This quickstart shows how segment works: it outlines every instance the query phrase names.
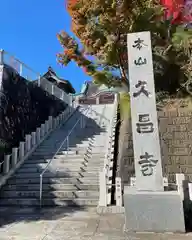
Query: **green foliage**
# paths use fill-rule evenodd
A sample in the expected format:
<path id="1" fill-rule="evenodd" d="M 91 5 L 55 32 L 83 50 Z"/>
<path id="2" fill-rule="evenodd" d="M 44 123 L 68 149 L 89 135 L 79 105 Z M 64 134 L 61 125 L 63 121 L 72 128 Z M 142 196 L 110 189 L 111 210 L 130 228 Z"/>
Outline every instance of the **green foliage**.
<path id="1" fill-rule="evenodd" d="M 87 74 L 93 77 L 94 81 L 99 84 L 103 83 L 109 86 L 114 86 L 122 83 L 128 85 L 128 61 L 126 41 L 127 33 L 141 31 L 151 31 L 155 79 L 157 92 L 162 91 L 171 94 L 176 93 L 183 90 L 191 80 L 192 64 L 191 56 L 192 42 L 192 29 L 185 29 L 176 25 L 171 25 L 170 21 L 163 21 L 163 9 L 156 0 L 130 0 L 132 1 L 122 0 L 117 1 L 113 0 L 102 1 L 104 0 L 94 0 L 90 1 L 84 0 L 78 0 L 76 5 L 69 9 L 72 17 L 72 29 L 83 45 L 83 49 L 80 51 L 77 43 L 65 33 L 58 34 L 58 38 L 65 50 L 65 51 L 59 55 L 59 61 L 66 65 L 72 60 L 77 62 L 78 66 L 82 67 Z M 89 55 L 94 57 L 94 61 L 87 60 Z M 176 75 L 172 73 L 176 71 Z"/>
<path id="2" fill-rule="evenodd" d="M 130 97 L 128 93 L 120 93 L 120 116 L 121 120 L 129 119 L 131 115 L 130 104 Z"/>

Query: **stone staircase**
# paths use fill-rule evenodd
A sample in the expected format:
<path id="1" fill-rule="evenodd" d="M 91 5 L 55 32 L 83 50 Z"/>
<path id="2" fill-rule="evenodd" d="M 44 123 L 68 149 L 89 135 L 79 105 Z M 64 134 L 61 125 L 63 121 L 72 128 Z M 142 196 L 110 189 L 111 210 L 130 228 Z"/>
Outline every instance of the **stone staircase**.
<path id="1" fill-rule="evenodd" d="M 85 128 L 76 127 L 69 138 L 69 148 L 67 152 L 65 143 L 60 149 L 58 153 L 54 156 L 60 146 L 68 134 L 80 117 L 80 116 L 84 110 L 81 106 L 78 112 L 76 111 L 67 123 L 54 131 L 36 150 L 24 163 L 2 188 L 0 192 L 0 206 L 29 207 L 39 206 L 40 190 L 40 175 L 46 167 L 49 161 L 54 157 L 43 177 L 42 206 L 97 206 L 99 198 L 99 171 L 103 164 L 106 150 L 105 146 L 107 141 L 107 132 L 110 118 L 112 118 L 112 105 L 93 105 L 92 108 L 87 115 Z"/>

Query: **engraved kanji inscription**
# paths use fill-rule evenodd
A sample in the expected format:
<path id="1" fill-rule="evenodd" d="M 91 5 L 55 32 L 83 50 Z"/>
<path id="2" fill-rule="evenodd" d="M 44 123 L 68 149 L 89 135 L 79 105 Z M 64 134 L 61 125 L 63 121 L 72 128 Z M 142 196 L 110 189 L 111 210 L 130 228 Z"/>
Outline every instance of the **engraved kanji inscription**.
<path id="1" fill-rule="evenodd" d="M 152 133 L 154 130 L 153 124 L 150 120 L 149 114 L 139 114 L 139 119 L 138 123 L 136 123 L 137 128 L 137 132 L 140 133 Z"/>
<path id="2" fill-rule="evenodd" d="M 131 46 L 134 48 L 138 48 L 136 49 L 142 50 L 140 49 L 144 46 L 148 46 L 143 42 L 145 41 L 139 38 L 138 39 L 134 41 L 134 45 Z"/>
<path id="3" fill-rule="evenodd" d="M 133 97 L 137 97 L 141 94 L 143 93 L 145 96 L 149 97 L 150 93 L 149 92 L 146 88 L 147 83 L 148 82 L 139 80 L 137 84 L 136 83 L 135 87 L 140 89 L 138 90 L 140 91 L 133 93 Z"/>
<path id="4" fill-rule="evenodd" d="M 139 57 L 138 60 L 134 60 L 134 64 L 139 66 L 147 64 L 147 59 L 145 58 L 142 59 L 142 57 Z"/>
<path id="5" fill-rule="evenodd" d="M 158 160 L 156 160 L 152 157 L 154 157 L 153 155 L 146 152 L 145 153 L 145 154 L 140 156 L 140 159 L 138 163 L 139 163 L 141 167 L 141 171 L 144 177 L 145 176 L 149 176 L 153 175 L 154 169 L 154 168 L 158 162 Z"/>

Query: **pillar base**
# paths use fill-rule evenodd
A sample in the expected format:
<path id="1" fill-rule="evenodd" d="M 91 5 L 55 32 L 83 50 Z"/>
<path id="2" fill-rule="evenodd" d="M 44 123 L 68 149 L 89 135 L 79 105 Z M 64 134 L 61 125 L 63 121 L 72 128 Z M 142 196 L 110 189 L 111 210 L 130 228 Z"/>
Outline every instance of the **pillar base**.
<path id="1" fill-rule="evenodd" d="M 125 187 L 124 194 L 125 219 L 125 231 L 144 232 L 178 232 L 182 233 L 185 232 L 185 228 L 183 206 L 183 202 L 178 192 L 177 191 L 157 192 L 142 191 L 138 191 L 133 187 Z"/>

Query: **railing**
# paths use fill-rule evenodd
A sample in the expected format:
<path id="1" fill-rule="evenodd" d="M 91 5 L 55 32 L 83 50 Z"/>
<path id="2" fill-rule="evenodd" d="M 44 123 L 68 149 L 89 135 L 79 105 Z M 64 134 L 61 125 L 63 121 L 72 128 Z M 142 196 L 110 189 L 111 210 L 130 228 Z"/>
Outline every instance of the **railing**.
<path id="1" fill-rule="evenodd" d="M 22 62 L 9 53 L 3 50 L 0 50 L 0 65 L 5 64 L 9 65 L 17 71 L 19 75 L 30 81 L 36 81 L 35 83 L 40 87 L 42 88 L 50 94 L 63 101 L 70 105 L 72 104 L 72 96 L 67 94 L 61 89 L 43 77 L 37 72 L 32 69 Z"/>
<path id="2" fill-rule="evenodd" d="M 108 141 L 108 149 L 105 158 L 105 164 L 104 169 L 105 169 L 106 187 L 106 198 L 107 204 L 108 206 L 111 202 L 112 184 L 113 165 L 114 164 L 113 159 L 114 161 L 114 148 L 115 134 L 116 126 L 118 122 L 117 121 L 116 116 L 114 116 L 111 127 L 111 131 L 109 137 L 110 141 Z M 111 181 L 110 179 L 111 177 Z"/>
<path id="3" fill-rule="evenodd" d="M 66 151 L 68 156 L 69 144 L 69 140 L 70 136 L 74 130 L 76 126 L 80 123 L 81 128 L 84 128 L 85 126 L 85 117 L 88 113 L 91 108 L 91 106 L 87 106 L 89 107 L 84 110 L 85 112 L 85 114 L 82 114 L 82 115 L 76 122 L 69 132 L 68 134 L 63 141 L 57 150 L 52 158 L 47 164 L 45 168 L 40 175 L 40 187 L 39 191 L 40 195 L 39 199 L 40 203 L 40 209 L 42 206 L 42 200 L 43 184 L 43 177 L 47 170 L 48 170 L 49 166 L 55 158 L 56 156 L 62 148 L 66 142 Z"/>
<path id="4" fill-rule="evenodd" d="M 113 146 L 112 145 L 114 141 L 116 125 L 117 123 L 117 108 L 118 104 L 117 93 L 115 96 L 114 108 L 114 112 L 113 117 L 110 122 L 109 127 L 108 139 L 104 161 L 104 165 L 102 170 L 100 173 L 100 178 L 99 182 L 100 186 L 100 193 L 99 206 L 108 206 L 106 205 L 110 204 L 111 194 L 108 194 L 108 189 L 112 187 L 112 182 L 109 182 L 109 174 L 112 173 L 110 169 L 111 169 L 111 162 L 113 159 L 113 154 L 112 150 Z"/>
<path id="5" fill-rule="evenodd" d="M 192 201 L 192 183 L 188 181 L 183 173 L 176 173 L 176 181 L 174 182 L 170 182 L 168 181 L 168 177 L 163 177 L 163 184 L 165 191 L 177 191 L 181 198 L 183 200 L 187 199 Z M 131 177 L 130 179 L 130 183 L 129 187 L 135 187 L 136 185 L 136 177 Z"/>
<path id="6" fill-rule="evenodd" d="M 18 148 L 16 147 L 12 148 L 12 154 L 6 155 L 4 157 L 4 161 L 0 163 L 0 187 L 5 184 L 7 180 L 21 165 L 39 145 L 51 132 L 65 122 L 72 115 L 75 110 L 70 107 L 67 108 L 67 109 L 56 117 L 49 116 L 48 120 L 34 131 L 34 132 L 25 136 L 25 141 L 20 142 Z"/>

